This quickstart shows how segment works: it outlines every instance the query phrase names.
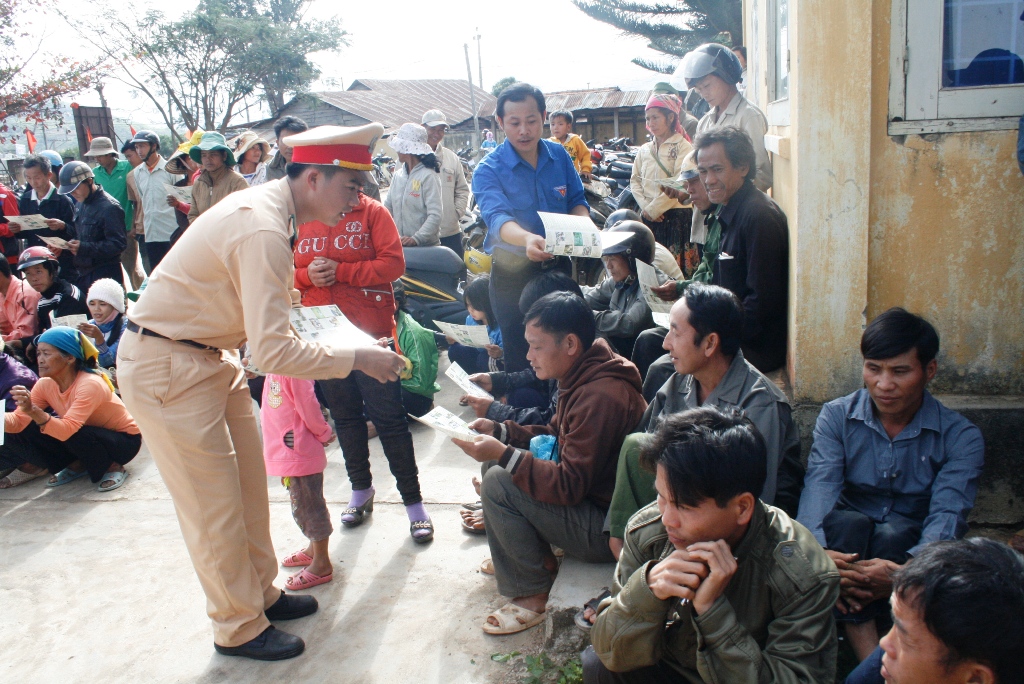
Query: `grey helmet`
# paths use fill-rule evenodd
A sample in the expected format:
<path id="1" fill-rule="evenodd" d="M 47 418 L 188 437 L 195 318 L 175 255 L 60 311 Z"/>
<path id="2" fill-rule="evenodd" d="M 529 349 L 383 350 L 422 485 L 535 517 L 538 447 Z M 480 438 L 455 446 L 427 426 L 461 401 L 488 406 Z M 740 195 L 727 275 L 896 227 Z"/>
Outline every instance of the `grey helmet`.
<path id="1" fill-rule="evenodd" d="M 713 74 L 730 84 L 737 84 L 741 79 L 742 67 L 736 55 L 726 46 L 716 43 L 706 43 L 686 54 L 673 75 L 672 82 L 675 87 L 680 89 L 685 83 L 685 88 L 693 88 L 698 81 L 708 75 Z"/>

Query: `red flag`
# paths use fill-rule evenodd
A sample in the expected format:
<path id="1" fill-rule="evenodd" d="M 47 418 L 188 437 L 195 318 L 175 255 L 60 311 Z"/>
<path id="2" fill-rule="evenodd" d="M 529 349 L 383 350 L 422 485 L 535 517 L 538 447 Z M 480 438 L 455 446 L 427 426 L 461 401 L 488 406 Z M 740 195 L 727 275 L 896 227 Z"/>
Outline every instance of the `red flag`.
<path id="1" fill-rule="evenodd" d="M 136 135 L 136 130 L 130 124 L 129 129 L 130 127 L 130 131 L 133 137 Z"/>
<path id="2" fill-rule="evenodd" d="M 37 142 L 36 138 L 30 130 L 26 129 L 24 131 L 27 140 L 28 148 L 30 153 L 34 152 L 34 148 Z"/>
<path id="3" fill-rule="evenodd" d="M 91 146 L 93 138 L 89 127 L 86 127 L 87 141 Z"/>

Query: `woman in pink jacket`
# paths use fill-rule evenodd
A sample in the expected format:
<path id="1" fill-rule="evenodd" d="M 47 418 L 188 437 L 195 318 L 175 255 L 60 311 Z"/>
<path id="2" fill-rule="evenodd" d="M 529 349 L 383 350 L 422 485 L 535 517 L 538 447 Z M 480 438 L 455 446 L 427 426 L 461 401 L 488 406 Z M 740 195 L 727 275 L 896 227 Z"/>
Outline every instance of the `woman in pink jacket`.
<path id="1" fill-rule="evenodd" d="M 331 581 L 333 570 L 328 549 L 329 538 L 333 530 L 323 493 L 323 475 L 327 462 L 325 446 L 334 441 L 335 435 L 323 415 L 315 395 L 313 381 L 268 374 L 265 382 L 261 410 L 264 450 L 267 474 L 282 477 L 282 484 L 289 490 L 294 521 L 310 542 L 306 549 L 290 555 L 283 560 L 284 567 L 303 567 L 301 571 L 287 579 L 286 587 L 292 591 L 310 588 Z"/>

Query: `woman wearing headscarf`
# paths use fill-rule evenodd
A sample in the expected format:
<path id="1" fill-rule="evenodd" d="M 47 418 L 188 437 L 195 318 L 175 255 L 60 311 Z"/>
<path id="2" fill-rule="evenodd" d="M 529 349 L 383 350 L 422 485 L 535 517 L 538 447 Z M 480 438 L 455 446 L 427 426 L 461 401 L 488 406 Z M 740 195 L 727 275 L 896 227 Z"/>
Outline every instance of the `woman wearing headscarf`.
<path id="1" fill-rule="evenodd" d="M 402 247 L 429 246 L 440 246 L 440 229 L 442 214 L 442 200 L 439 162 L 427 141 L 427 131 L 422 125 L 406 122 L 389 141 L 389 145 L 398 153 L 399 164 L 383 204 L 393 216 L 400 235 Z"/>
<path id="2" fill-rule="evenodd" d="M 37 351 L 40 379 L 31 390 L 19 385 L 10 390 L 18 408 L 5 416 L 6 443 L 3 449 L 12 451 L 34 466 L 48 469 L 53 474 L 47 486 L 60 486 L 88 474 L 101 492 L 119 488 L 128 475 L 123 466 L 136 456 L 141 447 L 141 434 L 134 420 L 114 391 L 109 379 L 97 369 L 98 352 L 90 340 L 78 330 L 58 325 L 39 336 Z"/>
<path id="3" fill-rule="evenodd" d="M 682 242 L 689 239 L 689 214 L 680 202 L 664 193 L 658 181 L 675 179 L 679 173 L 684 159 L 693 148 L 680 122 L 681 100 L 672 93 L 656 93 L 649 98 L 645 112 L 646 126 L 653 139 L 639 149 L 633 167 L 630 188 L 642 211 L 643 222 L 653 231 L 657 240 L 678 256 Z"/>
<path id="4" fill-rule="evenodd" d="M 192 186 L 192 201 L 188 216 L 190 225 L 204 212 L 231 193 L 248 188 L 248 184 L 244 178 L 232 168 L 236 165 L 236 160 L 223 135 L 217 132 L 205 132 L 202 137 L 200 143 L 189 150 L 189 155 L 193 161 L 200 163 L 202 170 Z"/>
<path id="5" fill-rule="evenodd" d="M 79 331 L 91 339 L 99 352 L 98 365 L 103 368 L 114 368 L 116 364 L 117 348 L 121 337 L 127 325 L 125 292 L 121 285 L 113 279 L 105 278 L 94 282 L 88 291 L 87 303 L 92 317 L 89 321 L 78 326 Z"/>
<path id="6" fill-rule="evenodd" d="M 253 131 L 247 130 L 240 134 L 234 142 L 235 148 L 234 155 L 238 162 L 235 170 L 242 175 L 250 187 L 262 184 L 267 181 L 267 161 L 270 157 L 270 144 Z"/>

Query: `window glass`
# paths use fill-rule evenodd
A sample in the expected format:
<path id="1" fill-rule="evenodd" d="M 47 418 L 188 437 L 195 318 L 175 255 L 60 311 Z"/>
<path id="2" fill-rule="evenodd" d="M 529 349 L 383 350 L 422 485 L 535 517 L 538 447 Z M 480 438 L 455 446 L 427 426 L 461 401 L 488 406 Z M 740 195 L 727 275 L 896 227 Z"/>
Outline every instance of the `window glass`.
<path id="1" fill-rule="evenodd" d="M 945 0 L 943 40 L 943 88 L 953 88 L 1024 83 L 1024 61 L 1021 57 L 1024 52 L 1024 0 Z"/>
<path id="2" fill-rule="evenodd" d="M 788 32 L 788 0 L 774 0 L 775 4 L 776 31 L 775 52 L 775 86 L 774 97 L 776 101 L 787 98 L 789 94 L 789 49 L 790 51 Z"/>

